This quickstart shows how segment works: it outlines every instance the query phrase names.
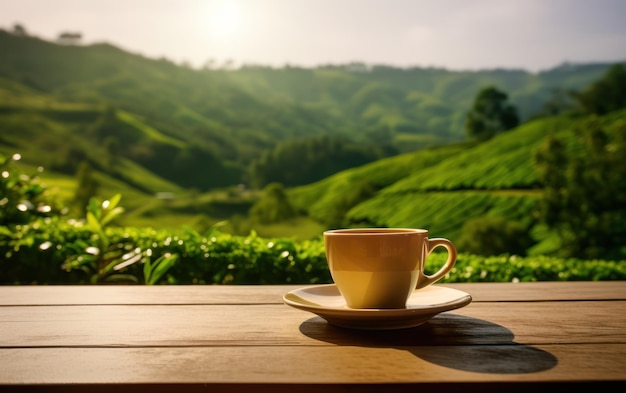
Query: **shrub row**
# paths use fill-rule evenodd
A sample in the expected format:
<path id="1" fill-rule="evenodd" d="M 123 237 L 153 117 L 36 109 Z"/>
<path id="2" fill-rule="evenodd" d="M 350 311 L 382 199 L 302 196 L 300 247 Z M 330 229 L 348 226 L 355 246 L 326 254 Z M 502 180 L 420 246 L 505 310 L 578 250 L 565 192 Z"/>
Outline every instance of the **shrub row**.
<path id="1" fill-rule="evenodd" d="M 12 231 L 0 226 L 0 284 L 78 284 L 129 283 L 152 284 L 312 284 L 332 282 L 327 266 L 322 238 L 305 241 L 284 238 L 270 239 L 258 237 L 254 232 L 247 236 L 235 236 L 212 229 L 203 235 L 189 228 L 176 233 L 145 228 L 108 227 L 99 233 L 89 223 L 53 217 L 35 221 L 26 225 L 18 225 Z M 505 255 L 486 257 L 461 253 L 454 269 L 441 283 L 466 282 L 565 281 L 585 280 L 589 281 L 626 279 L 626 261 L 561 259 L 546 256 L 528 257 Z M 426 270 L 431 273 L 444 262 L 447 254 L 436 252 L 427 259 Z"/>
<path id="2" fill-rule="evenodd" d="M 121 195 L 102 202 L 93 197 L 89 201 L 84 219 L 67 218 L 64 214 L 65 209 L 47 198 L 46 189 L 36 176 L 30 176 L 11 169 L 11 162 L 20 159 L 18 154 L 10 158 L 0 157 L 0 284 L 77 284 L 132 283 L 155 284 L 311 284 L 332 282 L 327 266 L 322 238 L 306 241 L 284 238 L 270 239 L 258 237 L 254 232 L 247 236 L 233 236 L 212 228 L 201 234 L 189 228 L 175 232 L 146 228 L 127 228 L 111 225 L 124 211 L 118 205 Z M 488 257 L 460 253 L 456 268 L 441 282 L 506 282 L 511 281 L 626 280 L 626 261 L 614 261 L 561 259 L 549 257 L 520 257 L 507 255 Z M 434 253 L 427 259 L 426 272 L 433 272 L 443 263 L 446 254 Z"/>

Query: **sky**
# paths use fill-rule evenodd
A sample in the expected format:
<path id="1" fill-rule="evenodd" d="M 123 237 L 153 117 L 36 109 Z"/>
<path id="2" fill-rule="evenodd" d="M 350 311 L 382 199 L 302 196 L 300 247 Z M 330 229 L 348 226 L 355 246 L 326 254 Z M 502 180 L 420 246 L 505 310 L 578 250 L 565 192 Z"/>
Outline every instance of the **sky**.
<path id="1" fill-rule="evenodd" d="M 127 51 L 152 58 L 164 58 L 196 67 L 252 64 L 279 67 L 287 65 L 305 67 L 356 62 L 401 67 L 436 67 L 458 70 L 506 68 L 523 69 L 533 72 L 549 69 L 564 63 L 613 62 L 626 60 L 626 0 L 0 0 L 0 28 L 10 31 L 16 23 L 24 26 L 29 34 L 48 40 L 54 40 L 63 32 L 82 33 L 82 44 L 108 42 Z"/>

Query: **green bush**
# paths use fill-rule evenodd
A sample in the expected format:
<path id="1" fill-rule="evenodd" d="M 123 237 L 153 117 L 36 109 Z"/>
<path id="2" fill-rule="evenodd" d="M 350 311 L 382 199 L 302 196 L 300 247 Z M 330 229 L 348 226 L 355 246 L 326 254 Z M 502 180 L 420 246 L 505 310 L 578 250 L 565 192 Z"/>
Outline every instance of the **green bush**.
<path id="1" fill-rule="evenodd" d="M 17 225 L 12 230 L 0 226 L 0 284 L 79 284 L 111 282 L 157 284 L 315 284 L 332 282 L 327 267 L 322 239 L 299 241 L 285 238 L 271 239 L 262 238 L 253 233 L 247 236 L 235 236 L 213 229 L 202 235 L 190 229 L 175 233 L 144 228 L 106 227 L 102 236 L 83 221 L 55 217 L 36 220 L 28 225 Z M 626 280 L 626 261 L 564 259 L 541 256 L 535 257 L 522 257 L 507 255 L 486 257 L 470 254 L 460 254 L 455 269 L 440 282 L 496 282 L 529 281 Z M 434 253 L 427 259 L 426 270 L 433 271 L 445 261 L 446 253 Z M 105 253 L 99 250 L 97 245 L 102 244 L 101 236 L 106 237 L 108 245 Z"/>
<path id="2" fill-rule="evenodd" d="M 626 279 L 626 261 L 585 260 L 577 259 L 564 259 L 545 256 L 523 257 L 507 254 L 487 257 L 471 254 L 460 254 L 453 270 L 441 282 L 524 282 L 547 281 L 591 281 L 622 280 Z M 433 254 L 427 262 L 426 267 L 432 270 L 444 263 L 445 254 Z"/>
<path id="3" fill-rule="evenodd" d="M 66 220 L 57 217 L 43 221 L 36 221 L 28 225 L 18 225 L 11 231 L 3 226 L 0 235 L 0 284 L 82 284 L 95 283 L 196 284 L 264 284 L 319 283 L 330 282 L 322 241 L 296 241 L 289 239 L 264 239 L 253 233 L 247 236 L 238 236 L 222 233 L 214 229 L 202 235 L 190 229 L 185 229 L 176 234 L 169 231 L 157 231 L 150 228 L 135 228 L 107 227 L 100 233 L 84 221 Z"/>
<path id="4" fill-rule="evenodd" d="M 470 253 L 482 255 L 496 255 L 507 253 L 522 255 L 526 255 L 526 250 L 530 248 L 534 242 L 527 226 L 519 221 L 515 221 L 509 220 L 505 217 L 480 217 L 468 220 L 462 228 L 460 236 L 456 244 L 458 248 Z"/>
<path id="5" fill-rule="evenodd" d="M 107 270 L 96 264 L 97 256 L 89 253 L 99 242 L 98 234 L 80 221 L 58 218 L 39 219 L 28 225 L 18 225 L 12 232 L 0 226 L 0 284 L 82 284 L 111 282 L 157 284 L 319 284 L 332 282 L 327 266 L 322 239 L 299 241 L 286 238 L 268 239 L 259 237 L 253 233 L 247 236 L 238 236 L 222 233 L 213 229 L 202 235 L 190 229 L 175 233 L 144 228 L 107 227 L 104 232 L 109 242 L 108 252 L 111 256 Z M 626 261 L 563 259 L 543 256 L 529 257 L 506 255 L 487 257 L 461 253 L 454 269 L 440 283 L 467 282 L 575 281 L 626 280 Z M 428 272 L 434 272 L 444 261 L 446 253 L 432 253 L 425 266 Z M 151 278 L 149 269 L 156 270 L 161 262 L 164 268 Z"/>

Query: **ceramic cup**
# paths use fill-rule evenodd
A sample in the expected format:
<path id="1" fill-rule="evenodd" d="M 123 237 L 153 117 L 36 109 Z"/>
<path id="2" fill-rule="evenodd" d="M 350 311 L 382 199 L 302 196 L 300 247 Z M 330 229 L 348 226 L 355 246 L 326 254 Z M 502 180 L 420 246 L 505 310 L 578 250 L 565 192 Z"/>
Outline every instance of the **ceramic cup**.
<path id="1" fill-rule="evenodd" d="M 456 262 L 457 251 L 452 242 L 444 238 L 428 239 L 428 230 L 422 229 L 385 228 L 331 229 L 324 232 L 324 243 L 327 260 L 331 275 L 339 291 L 346 301 L 348 307 L 357 309 L 380 308 L 405 308 L 407 300 L 414 290 L 427 287 L 444 277 L 453 267 Z M 436 247 L 444 247 L 449 255 L 445 263 L 435 274 L 427 275 L 424 271 L 425 260 Z"/>

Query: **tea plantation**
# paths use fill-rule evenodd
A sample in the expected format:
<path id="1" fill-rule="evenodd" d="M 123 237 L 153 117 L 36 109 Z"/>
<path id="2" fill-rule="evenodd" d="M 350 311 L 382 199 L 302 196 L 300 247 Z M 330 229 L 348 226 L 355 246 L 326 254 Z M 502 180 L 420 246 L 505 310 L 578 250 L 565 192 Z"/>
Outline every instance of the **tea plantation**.
<path id="1" fill-rule="evenodd" d="M 48 198 L 45 186 L 39 183 L 38 178 L 10 169 L 11 159 L 4 159 L 1 163 L 0 197 L 0 284 L 106 284 L 315 284 L 333 282 L 327 268 L 322 237 L 310 240 L 298 240 L 290 238 L 261 238 L 253 232 L 246 236 L 237 236 L 221 232 L 213 227 L 202 234 L 188 227 L 178 231 L 116 226 L 114 220 L 125 212 L 119 204 L 122 197 L 118 194 L 108 200 L 91 199 L 86 209 L 86 216 L 80 219 L 68 217 L 63 206 L 57 206 Z M 520 257 L 515 255 L 481 256 L 467 254 L 461 251 L 455 269 L 440 282 L 479 282 L 605 280 L 626 280 L 626 261 L 563 259 L 544 256 Z M 447 254 L 435 252 L 427 259 L 426 272 L 434 272 L 445 260 Z"/>

